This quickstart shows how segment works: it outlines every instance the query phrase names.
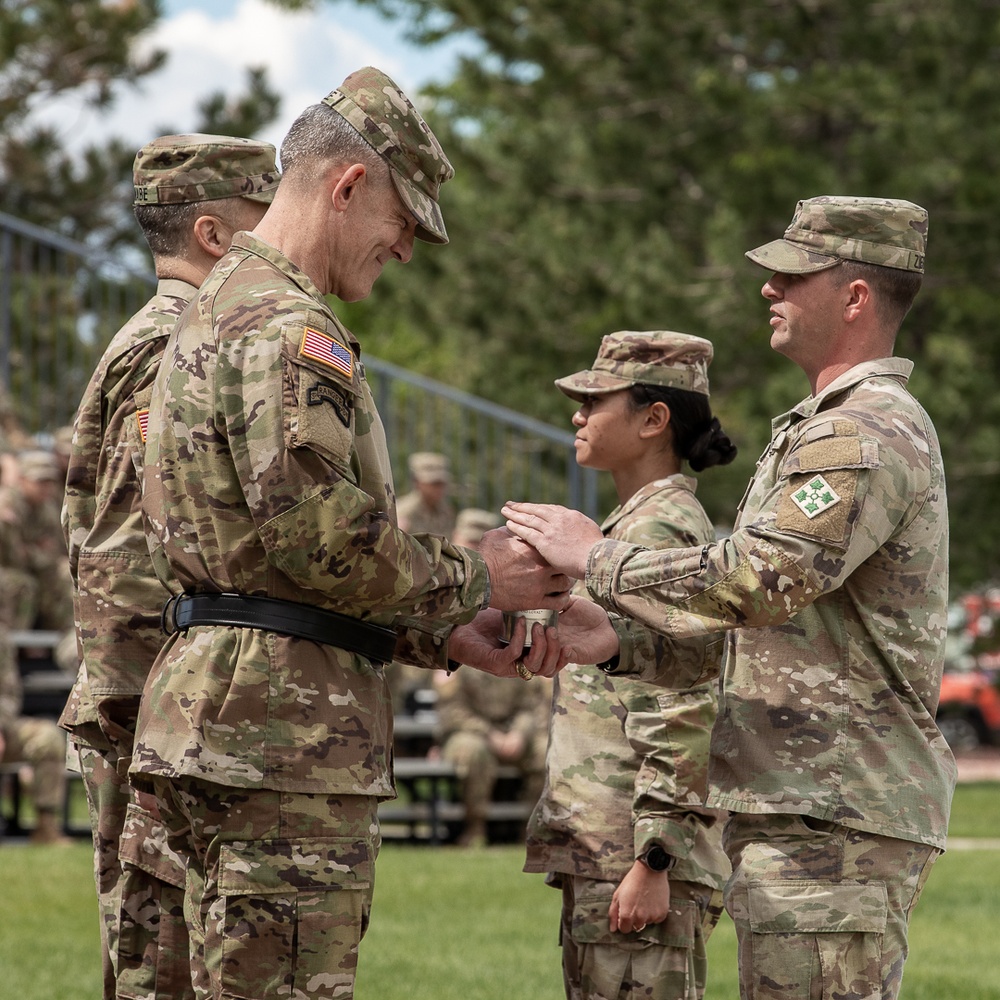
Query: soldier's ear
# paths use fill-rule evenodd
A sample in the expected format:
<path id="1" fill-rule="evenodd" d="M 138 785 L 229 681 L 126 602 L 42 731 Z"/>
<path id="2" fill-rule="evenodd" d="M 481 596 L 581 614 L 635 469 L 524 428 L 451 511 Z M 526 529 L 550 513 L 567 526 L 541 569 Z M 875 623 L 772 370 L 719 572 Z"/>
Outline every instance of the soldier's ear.
<path id="1" fill-rule="evenodd" d="M 337 179 L 332 192 L 332 198 L 334 209 L 338 211 L 346 211 L 350 204 L 358 198 L 361 189 L 367 176 L 366 167 L 360 163 L 355 163 L 345 168 Z"/>
<path id="2" fill-rule="evenodd" d="M 193 232 L 194 238 L 200 248 L 206 253 L 215 258 L 221 258 L 229 249 L 233 234 L 232 229 L 217 216 L 207 214 L 198 217 L 193 225 Z"/>

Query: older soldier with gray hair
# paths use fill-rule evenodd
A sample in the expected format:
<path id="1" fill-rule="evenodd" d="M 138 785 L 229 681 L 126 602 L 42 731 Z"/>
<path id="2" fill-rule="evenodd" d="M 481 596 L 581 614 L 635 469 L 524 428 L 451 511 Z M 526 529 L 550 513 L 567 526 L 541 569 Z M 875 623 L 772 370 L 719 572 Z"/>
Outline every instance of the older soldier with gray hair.
<path id="1" fill-rule="evenodd" d="M 101 916 L 105 997 L 132 996 L 182 999 L 193 995 L 188 965 L 188 942 L 183 910 L 184 870 L 166 847 L 154 804 L 129 788 L 126 779 L 142 687 L 164 639 L 158 610 L 169 595 L 153 571 L 141 517 L 139 478 L 142 461 L 141 425 L 148 411 L 139 400 L 156 371 L 169 332 L 213 265 L 228 249 L 235 232 L 257 225 L 279 182 L 273 146 L 247 139 L 204 134 L 159 136 L 139 149 L 133 164 L 134 213 L 153 256 L 158 282 L 155 294 L 115 335 L 96 368 L 78 409 L 70 452 L 63 518 L 73 581 L 80 663 L 77 682 L 60 720 L 77 749 L 90 807 L 96 855 L 95 868 Z"/>
<path id="2" fill-rule="evenodd" d="M 594 525 L 572 512 L 520 503 L 504 508 L 516 531 L 566 572 L 583 577 L 594 600 L 674 637 L 729 629 L 718 716 L 712 737 L 708 804 L 731 811 L 723 842 L 734 868 L 725 903 L 738 928 L 741 996 L 758 1000 L 806 1000 L 816 996 L 897 997 L 905 958 L 908 920 L 934 862 L 944 847 L 956 771 L 954 759 L 934 721 L 941 680 L 947 615 L 948 523 L 942 457 L 931 420 L 905 387 L 913 363 L 891 356 L 897 331 L 921 284 L 928 219 L 925 210 L 909 202 L 874 198 L 820 197 L 801 201 L 783 238 L 748 252 L 749 259 L 773 272 L 761 289 L 770 304 L 771 345 L 807 373 L 813 393 L 773 423 L 774 434 L 742 502 L 732 536 L 715 544 L 677 551 L 656 551 L 602 538 Z M 605 619 L 588 634 L 564 632 L 563 642 L 584 647 L 613 673 L 629 670 L 628 628 L 613 632 Z"/>
<path id="3" fill-rule="evenodd" d="M 448 242 L 437 196 L 453 170 L 430 128 L 391 79 L 370 66 L 358 72 L 295 120 L 281 146 L 282 181 L 271 208 L 253 233 L 239 234 L 173 332 L 150 401 L 143 502 L 158 573 L 177 595 L 163 611 L 170 635 L 142 696 L 132 780 L 156 788 L 173 847 L 187 868 L 186 912 L 190 913 L 200 969 L 199 996 L 346 998 L 353 995 L 359 941 L 368 923 L 378 845 L 377 802 L 392 794 L 391 717 L 383 665 L 395 657 L 442 667 L 465 657 L 461 630 L 477 638 L 480 626 L 464 625 L 449 640 L 449 623 L 470 622 L 484 607 L 564 607 L 569 581 L 503 528 L 487 535 L 479 555 L 434 536 L 410 536 L 397 529 L 389 458 L 357 340 L 334 315 L 325 296 L 353 302 L 367 296 L 386 263 L 409 261 L 415 241 Z M 520 669 L 551 673 L 557 665 L 545 634 Z M 514 678 L 518 647 L 493 651 L 492 668 Z"/>

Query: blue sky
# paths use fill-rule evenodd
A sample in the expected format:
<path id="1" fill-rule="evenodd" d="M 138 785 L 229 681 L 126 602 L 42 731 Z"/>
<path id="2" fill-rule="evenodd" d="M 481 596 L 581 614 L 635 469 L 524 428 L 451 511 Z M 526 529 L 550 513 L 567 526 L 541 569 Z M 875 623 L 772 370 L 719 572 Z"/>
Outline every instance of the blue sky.
<path id="1" fill-rule="evenodd" d="M 402 26 L 346 0 L 319 3 L 315 12 L 286 12 L 260 0 L 164 0 L 164 16 L 143 44 L 169 53 L 164 69 L 142 82 L 141 89 L 119 88 L 112 108 L 100 113 L 85 106 L 78 96 L 47 101 L 33 109 L 35 117 L 56 126 L 65 145 L 75 149 L 114 135 L 138 146 L 167 129 L 185 131 L 195 128 L 198 102 L 213 91 L 242 92 L 246 67 L 266 65 L 272 87 L 282 96 L 280 118 L 258 137 L 277 145 L 296 115 L 338 85 L 349 72 L 364 65 L 376 65 L 394 78 L 420 107 L 419 90 L 425 82 L 448 79 L 460 51 L 471 51 L 471 43 L 450 42 L 431 49 L 418 48 L 404 39 Z"/>

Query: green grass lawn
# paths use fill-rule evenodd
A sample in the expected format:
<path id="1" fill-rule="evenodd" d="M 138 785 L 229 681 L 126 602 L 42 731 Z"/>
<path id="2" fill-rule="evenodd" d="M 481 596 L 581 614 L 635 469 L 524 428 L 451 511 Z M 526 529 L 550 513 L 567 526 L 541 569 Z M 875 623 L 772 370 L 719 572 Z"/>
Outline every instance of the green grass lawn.
<path id="1" fill-rule="evenodd" d="M 516 846 L 468 850 L 388 845 L 380 855 L 372 926 L 363 943 L 356 1000 L 561 1000 L 563 995 L 556 937 L 560 894 L 544 886 L 542 877 L 520 873 L 524 851 Z M 10 844 L 0 846 L 0 954 L 1 996 L 24 1000 L 96 1000 L 100 995 L 97 922 L 89 847 L 82 843 L 66 848 L 33 848 Z M 1000 851 L 975 849 L 949 852 L 937 864 L 911 923 L 911 952 L 900 1000 L 1000 1000 L 996 934 L 1000 924 Z M 953 836 L 1000 838 L 1000 783 L 960 785 L 952 818 Z M 710 942 L 709 1000 L 734 1000 L 738 995 L 735 971 L 735 933 L 726 916 Z"/>

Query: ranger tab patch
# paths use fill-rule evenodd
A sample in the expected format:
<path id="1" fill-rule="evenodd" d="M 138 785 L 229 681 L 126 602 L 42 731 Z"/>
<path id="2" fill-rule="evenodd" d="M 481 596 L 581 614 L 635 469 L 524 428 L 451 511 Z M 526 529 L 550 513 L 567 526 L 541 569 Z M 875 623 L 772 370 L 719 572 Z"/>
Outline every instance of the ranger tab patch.
<path id="1" fill-rule="evenodd" d="M 811 519 L 839 502 L 841 498 L 821 475 L 817 475 L 791 495 L 791 499 L 807 518 Z"/>
<path id="2" fill-rule="evenodd" d="M 354 366 L 354 358 L 352 352 L 327 334 L 307 326 L 304 330 L 299 352 L 300 356 L 308 357 L 334 369 L 348 379 L 352 379 Z"/>

